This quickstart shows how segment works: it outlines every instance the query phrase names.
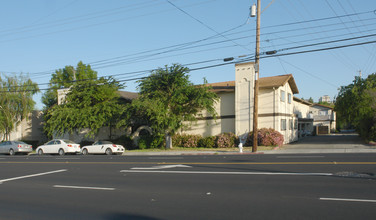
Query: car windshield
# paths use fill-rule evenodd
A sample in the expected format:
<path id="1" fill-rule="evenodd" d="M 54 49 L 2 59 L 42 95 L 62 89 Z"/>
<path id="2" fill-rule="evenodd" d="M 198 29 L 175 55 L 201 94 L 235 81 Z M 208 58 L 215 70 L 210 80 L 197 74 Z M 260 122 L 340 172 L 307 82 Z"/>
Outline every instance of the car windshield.
<path id="1" fill-rule="evenodd" d="M 69 144 L 76 144 L 76 143 L 70 140 L 62 140 L 66 143 Z"/>

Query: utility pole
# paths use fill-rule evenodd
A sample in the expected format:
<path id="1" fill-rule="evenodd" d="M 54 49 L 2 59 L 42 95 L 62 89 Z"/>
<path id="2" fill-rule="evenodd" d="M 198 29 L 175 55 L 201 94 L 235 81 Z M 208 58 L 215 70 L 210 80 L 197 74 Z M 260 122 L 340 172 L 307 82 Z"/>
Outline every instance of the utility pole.
<path id="1" fill-rule="evenodd" d="M 261 0 L 257 0 L 257 8 L 256 15 L 257 13 L 256 24 L 256 44 L 255 65 L 255 75 L 254 96 L 254 102 L 253 123 L 253 143 L 252 152 L 257 152 L 258 140 L 257 133 L 258 135 L 258 102 L 259 82 L 259 58 L 260 52 L 259 54 L 260 44 L 260 27 L 261 7 Z"/>

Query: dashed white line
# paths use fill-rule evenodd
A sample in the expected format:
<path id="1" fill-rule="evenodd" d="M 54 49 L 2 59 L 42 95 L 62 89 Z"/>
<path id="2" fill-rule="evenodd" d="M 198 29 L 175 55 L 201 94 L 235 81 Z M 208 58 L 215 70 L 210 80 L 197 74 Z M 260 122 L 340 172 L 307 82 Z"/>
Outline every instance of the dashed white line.
<path id="1" fill-rule="evenodd" d="M 80 186 L 76 186 L 60 185 L 55 185 L 52 187 L 59 188 L 64 188 L 79 189 L 84 189 L 99 190 L 111 190 L 109 191 L 115 190 L 115 188 L 111 188 L 95 187 L 90 187 Z"/>
<path id="2" fill-rule="evenodd" d="M 82 158 L 80 158 L 56 158 L 56 160 L 78 160 Z"/>
<path id="3" fill-rule="evenodd" d="M 326 156 L 278 156 L 275 158 L 291 158 L 289 159 L 294 158 L 298 158 L 296 159 L 303 158 L 323 158 Z"/>
<path id="4" fill-rule="evenodd" d="M 51 174 L 56 173 L 68 171 L 65 169 L 61 169 L 63 170 L 59 170 L 47 172 L 34 174 L 28 175 L 17 177 L 11 178 L 0 180 L 0 184 L 2 184 L 4 182 L 16 180 L 27 178 L 29 178 L 39 176 Z"/>
<path id="5" fill-rule="evenodd" d="M 376 200 L 372 200 L 360 199 L 355 199 L 339 198 L 320 198 L 320 200 L 333 201 L 338 201 L 353 202 L 365 202 L 376 203 Z"/>
<path id="6" fill-rule="evenodd" d="M 334 174 L 330 173 L 288 173 L 268 172 L 222 172 L 202 171 L 172 171 L 152 170 L 122 170 L 119 172 L 130 173 L 156 173 L 177 174 L 207 174 L 228 175 L 290 175 L 311 176 L 331 176 Z"/>

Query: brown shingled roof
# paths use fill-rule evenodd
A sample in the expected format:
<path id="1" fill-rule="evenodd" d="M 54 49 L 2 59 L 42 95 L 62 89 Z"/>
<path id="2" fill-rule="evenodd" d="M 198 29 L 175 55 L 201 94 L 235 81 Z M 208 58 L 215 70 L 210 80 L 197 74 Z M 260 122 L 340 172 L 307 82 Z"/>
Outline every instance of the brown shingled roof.
<path id="1" fill-rule="evenodd" d="M 297 86 L 293 77 L 292 74 L 286 74 L 288 75 L 283 75 L 268 77 L 264 77 L 259 79 L 259 84 L 260 88 L 270 88 L 283 86 L 288 82 L 291 88 L 293 93 L 295 94 L 299 93 Z"/>
<path id="2" fill-rule="evenodd" d="M 212 91 L 216 93 L 227 92 L 234 92 L 235 90 L 235 81 L 225 81 L 227 82 L 222 82 L 206 84 L 206 86 L 210 86 L 212 87 Z"/>
<path id="3" fill-rule="evenodd" d="M 286 75 L 282 75 L 269 77 L 264 77 L 259 79 L 259 84 L 260 88 L 268 88 L 279 87 L 284 85 L 288 82 L 291 88 L 293 93 L 295 94 L 299 93 L 297 86 L 293 77 L 291 73 Z M 222 82 L 206 84 L 207 86 L 211 86 L 212 87 L 214 92 L 231 92 L 235 91 L 235 81 L 225 81 L 227 82 Z"/>

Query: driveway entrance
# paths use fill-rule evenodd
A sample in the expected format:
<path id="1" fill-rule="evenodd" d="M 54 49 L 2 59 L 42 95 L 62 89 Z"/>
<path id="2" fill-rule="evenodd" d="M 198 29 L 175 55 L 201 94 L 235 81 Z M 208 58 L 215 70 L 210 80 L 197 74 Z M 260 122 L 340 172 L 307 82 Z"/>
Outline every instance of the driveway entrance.
<path id="1" fill-rule="evenodd" d="M 284 151 L 286 153 L 315 153 L 326 152 L 330 153 L 343 152 L 364 152 L 370 150 L 376 150 L 376 147 L 364 143 L 364 141 L 355 133 L 338 133 L 336 134 L 323 135 L 315 136 L 308 136 L 303 138 L 298 141 L 293 143 L 287 144 L 280 148 L 280 152 Z"/>

